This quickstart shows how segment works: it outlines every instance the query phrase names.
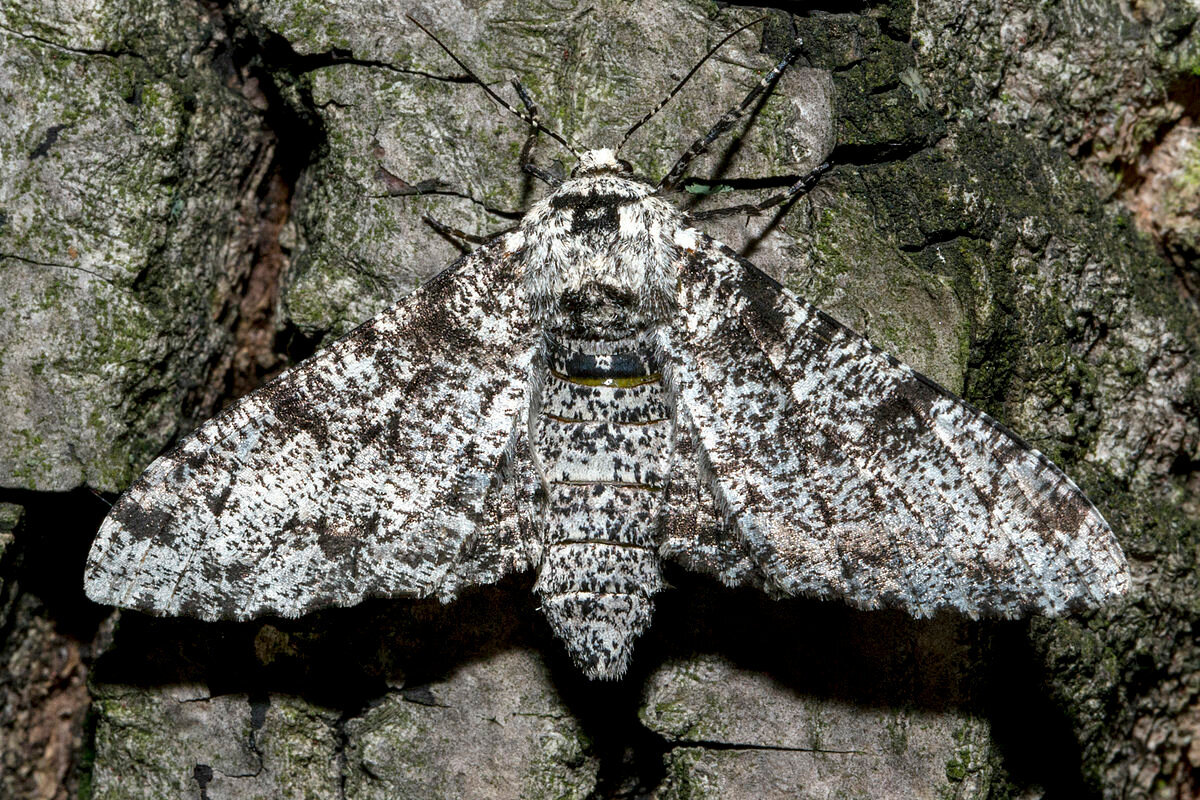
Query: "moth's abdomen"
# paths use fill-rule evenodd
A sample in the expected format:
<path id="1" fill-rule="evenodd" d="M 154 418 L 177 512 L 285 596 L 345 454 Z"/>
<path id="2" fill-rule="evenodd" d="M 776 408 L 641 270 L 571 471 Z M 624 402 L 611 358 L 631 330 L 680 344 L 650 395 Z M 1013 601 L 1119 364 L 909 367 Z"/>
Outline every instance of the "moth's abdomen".
<path id="1" fill-rule="evenodd" d="M 551 343 L 547 347 L 546 370 L 532 439 L 546 483 L 542 559 L 536 588 L 550 623 L 580 667 L 593 677 L 615 678 L 625 673 L 634 640 L 648 626 L 653 611 L 652 597 L 662 586 L 657 545 L 656 527 L 670 465 L 673 424 L 665 400 L 661 376 L 651 353 L 640 348 L 597 342 Z"/>

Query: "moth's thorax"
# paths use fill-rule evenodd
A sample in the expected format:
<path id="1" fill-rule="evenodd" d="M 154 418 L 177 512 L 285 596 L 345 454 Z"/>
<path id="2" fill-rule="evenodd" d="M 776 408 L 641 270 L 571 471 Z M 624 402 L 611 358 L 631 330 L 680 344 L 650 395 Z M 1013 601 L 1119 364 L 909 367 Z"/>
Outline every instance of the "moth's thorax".
<path id="1" fill-rule="evenodd" d="M 628 163 L 618 159 L 615 152 L 608 148 L 588 150 L 581 154 L 578 162 L 572 172 L 572 177 L 591 176 L 603 174 L 614 174 L 628 176 L 632 174 L 632 170 Z"/>
<path id="2" fill-rule="evenodd" d="M 523 220 L 515 243 L 524 262 L 527 294 L 532 305 L 534 319 L 547 330 L 574 337 L 604 339 L 626 337 L 667 320 L 675 306 L 675 263 L 679 252 L 673 237 L 683 221 L 675 207 L 653 195 L 653 188 L 605 166 L 606 161 L 594 159 L 600 165 L 561 185 L 556 191 L 535 205 Z"/>

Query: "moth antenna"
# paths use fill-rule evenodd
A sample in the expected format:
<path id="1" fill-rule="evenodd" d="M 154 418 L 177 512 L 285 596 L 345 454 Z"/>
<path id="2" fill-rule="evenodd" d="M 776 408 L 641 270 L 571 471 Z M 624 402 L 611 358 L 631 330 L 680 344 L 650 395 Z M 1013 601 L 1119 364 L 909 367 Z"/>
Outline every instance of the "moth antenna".
<path id="1" fill-rule="evenodd" d="M 496 102 L 502 107 L 524 121 L 535 129 L 544 132 L 561 144 L 578 159 L 580 153 L 565 138 L 543 125 L 532 115 L 515 107 L 503 99 L 484 82 L 457 56 L 427 28 L 410 14 L 406 14 L 407 18 L 433 40 L 467 75 L 471 80 L 477 84 Z"/>
<path id="2" fill-rule="evenodd" d="M 722 47 L 733 38 L 750 27 L 768 18 L 761 17 L 741 26 L 725 37 L 697 62 L 685 76 L 652 110 L 631 126 L 626 132 L 614 151 L 618 153 L 634 132 L 656 115 L 683 87 L 694 75 L 703 64 L 708 60 Z"/>
<path id="3" fill-rule="evenodd" d="M 657 189 L 662 191 L 674 188 L 695 158 L 704 153 L 712 142 L 731 129 L 763 92 L 775 84 L 786 69 L 801 53 L 802 41 L 797 39 L 790 50 L 780 61 L 746 96 L 741 103 L 728 111 L 719 119 L 705 135 L 696 140 L 678 160 L 658 184 Z"/>

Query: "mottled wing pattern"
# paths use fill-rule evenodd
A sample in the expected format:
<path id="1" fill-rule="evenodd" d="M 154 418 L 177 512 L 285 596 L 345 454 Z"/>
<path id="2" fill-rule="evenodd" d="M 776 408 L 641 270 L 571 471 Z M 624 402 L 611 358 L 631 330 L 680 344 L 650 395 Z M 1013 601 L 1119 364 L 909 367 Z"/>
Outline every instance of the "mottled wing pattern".
<path id="1" fill-rule="evenodd" d="M 519 539 L 520 518 L 511 512 L 512 486 L 526 412 L 528 369 L 534 341 L 517 264 L 495 240 L 463 259 L 391 309 L 206 423 L 173 451 L 157 460 L 118 502 L 99 531 L 86 568 L 86 591 L 95 601 L 164 614 L 186 614 L 204 619 L 245 618 L 265 613 L 295 616 L 318 607 L 353 604 L 368 596 L 450 596 L 463 581 L 492 580 L 523 565 L 523 551 L 510 545 Z"/>
<path id="2" fill-rule="evenodd" d="M 685 425 L 677 425 L 674 438 L 674 457 L 663 510 L 662 530 L 659 555 L 693 571 L 714 576 L 727 586 L 748 585 L 768 591 L 775 589 L 752 557 L 751 551 L 734 532 L 734 525 L 717 506 L 712 488 L 707 480 L 703 480 L 697 467 L 698 455 L 692 431 Z"/>
<path id="3" fill-rule="evenodd" d="M 522 571 L 534 563 L 530 541 L 536 534 L 536 525 L 532 515 L 538 507 L 537 494 L 541 487 L 541 481 L 530 454 L 525 411 L 522 407 L 512 442 L 501 455 L 498 469 L 485 497 L 479 533 L 467 542 L 437 591 L 439 597 L 448 598 L 457 595 L 460 590 L 475 585 L 485 585 L 497 582 L 508 573 Z"/>
<path id="4" fill-rule="evenodd" d="M 700 236 L 695 251 L 686 254 L 680 277 L 680 317 L 662 340 L 680 424 L 696 438 L 696 466 L 740 536 L 729 548 L 748 549 L 776 588 L 789 594 L 841 598 L 858 607 L 898 606 L 920 616 L 948 606 L 970 614 L 1014 615 L 1035 608 L 1050 613 L 1097 605 L 1128 590 L 1127 563 L 1108 525 L 1081 492 L 1050 461 L 989 418 L 795 296 L 717 242 Z"/>

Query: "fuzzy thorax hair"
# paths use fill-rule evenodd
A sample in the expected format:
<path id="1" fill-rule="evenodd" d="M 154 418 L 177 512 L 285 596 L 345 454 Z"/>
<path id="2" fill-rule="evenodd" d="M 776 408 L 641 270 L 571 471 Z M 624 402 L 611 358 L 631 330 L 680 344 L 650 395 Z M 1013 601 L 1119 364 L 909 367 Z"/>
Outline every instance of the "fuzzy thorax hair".
<path id="1" fill-rule="evenodd" d="M 610 149 L 585 152 L 570 179 L 532 208 L 522 221 L 518 233 L 509 239 L 507 250 L 518 251 L 525 267 L 526 288 L 534 318 L 549 331 L 573 338 L 598 339 L 624 338 L 667 321 L 675 307 L 676 262 L 680 252 L 673 239 L 683 224 L 680 212 L 655 195 L 653 187 L 634 178 L 626 163 L 618 161 Z"/>

